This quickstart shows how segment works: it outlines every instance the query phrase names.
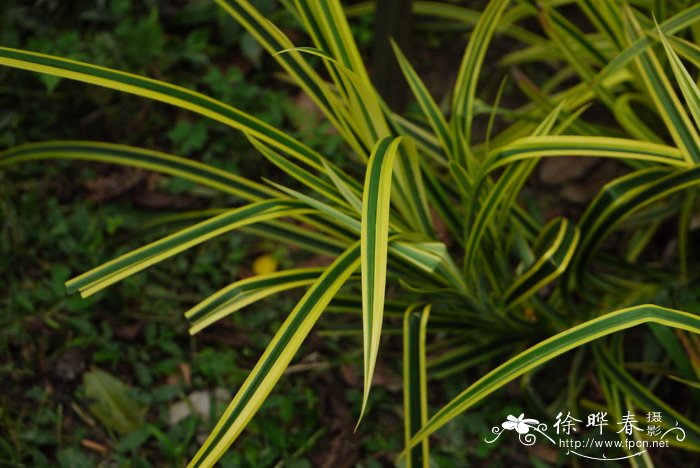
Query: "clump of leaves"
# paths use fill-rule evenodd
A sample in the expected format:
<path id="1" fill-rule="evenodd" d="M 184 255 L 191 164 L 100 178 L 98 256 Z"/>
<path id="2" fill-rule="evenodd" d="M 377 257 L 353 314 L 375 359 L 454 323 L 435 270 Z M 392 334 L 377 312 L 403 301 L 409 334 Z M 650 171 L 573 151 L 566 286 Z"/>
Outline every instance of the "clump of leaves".
<path id="1" fill-rule="evenodd" d="M 244 27 L 312 100 L 344 140 L 347 172 L 311 146 L 239 109 L 196 92 L 152 79 L 33 52 L 0 47 L 0 64 L 89 83 L 164 102 L 210 118 L 241 131 L 262 156 L 304 187 L 303 191 L 273 183 L 264 184 L 191 160 L 141 148 L 89 142 L 46 142 L 12 148 L 0 153 L 0 164 L 41 159 L 80 159 L 132 165 L 187 179 L 237 197 L 245 203 L 212 211 L 211 217 L 96 268 L 67 282 L 68 289 L 87 297 L 154 264 L 221 234 L 240 229 L 333 258 L 328 267 L 298 268 L 262 274 L 230 284 L 185 312 L 194 334 L 261 298 L 294 288 L 309 287 L 282 325 L 191 464 L 210 467 L 223 455 L 264 402 L 321 314 L 330 307 L 362 316 L 364 387 L 360 419 L 366 407 L 385 321 L 403 317 L 406 461 L 410 464 L 428 465 L 428 436 L 511 381 L 573 348 L 580 354 L 574 373 L 584 364 L 596 372 L 602 405 L 615 416 L 634 406 L 670 415 L 687 429 L 687 439 L 673 443 L 692 450 L 700 449 L 700 428 L 627 372 L 621 331 L 647 323 L 672 370 L 690 383 L 698 381 L 697 369 L 689 365 L 700 327 L 698 315 L 644 302 L 670 303 L 658 294 L 664 283 L 676 280 L 697 285 L 699 272 L 690 258 L 688 235 L 700 176 L 699 91 L 675 50 L 695 58 L 692 45 L 670 35 L 685 31 L 700 14 L 698 6 L 682 9 L 655 25 L 644 1 L 625 8 L 609 2 L 592 21 L 607 32 L 593 43 L 558 13 L 525 1 L 508 10 L 508 0 L 493 0 L 480 15 L 428 2 L 416 2 L 425 14 L 474 21 L 446 117 L 400 50 L 396 56 L 423 114 L 421 123 L 393 114 L 373 88 L 339 0 L 284 2 L 311 38 L 312 47 L 298 47 L 247 0 L 217 0 L 218 5 Z M 603 157 L 619 160 L 629 171 L 605 185 L 577 221 L 561 216 L 542 222 L 534 211 L 519 204 L 518 196 L 540 159 L 555 156 Z M 529 44 L 524 56 L 546 55 L 555 47 L 568 64 L 540 90 L 521 83 L 532 102 L 516 110 L 477 102 L 476 91 L 489 43 L 499 29 Z M 504 360 L 428 418 L 426 381 L 432 368 L 440 375 L 494 360 Z M 679 218 L 679 265 L 660 269 L 642 256 L 665 219 Z M 642 98 L 664 127 L 664 132 L 635 131 L 634 112 L 624 110 Z M 494 136 L 491 121 L 482 142 L 476 144 L 474 119 L 483 114 L 506 115 L 515 122 Z M 583 119 L 588 106 L 600 104 L 616 111 L 614 124 L 606 126 Z M 549 42 L 516 24 L 534 11 L 543 19 Z M 587 387 L 572 380 L 566 394 L 575 405 Z M 668 59 L 683 99 L 681 100 L 660 63 Z M 600 247 L 618 230 L 627 240 L 607 250 Z M 401 288 L 400 301 L 386 301 L 387 284 Z M 444 352 L 431 360 L 426 358 L 428 339 Z M 559 89 L 574 73 L 581 82 Z M 311 66 L 311 59 L 322 62 L 323 72 Z M 654 50 L 660 42 L 664 56 Z"/>

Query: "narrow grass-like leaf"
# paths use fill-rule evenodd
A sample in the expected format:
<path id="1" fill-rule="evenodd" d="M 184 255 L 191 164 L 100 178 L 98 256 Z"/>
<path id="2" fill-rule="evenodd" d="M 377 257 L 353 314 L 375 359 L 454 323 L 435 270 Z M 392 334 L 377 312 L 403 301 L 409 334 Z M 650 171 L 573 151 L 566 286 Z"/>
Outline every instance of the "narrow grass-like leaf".
<path id="1" fill-rule="evenodd" d="M 676 36 L 665 36 L 666 41 L 670 44 L 674 51 L 684 58 L 691 62 L 695 67 L 700 67 L 700 45 L 697 44 Z"/>
<path id="2" fill-rule="evenodd" d="M 202 242 L 235 229 L 258 222 L 282 217 L 302 215 L 311 211 L 302 204 L 295 201 L 274 199 L 267 201 L 258 202 L 234 209 L 185 229 L 123 255 L 73 279 L 69 280 L 66 285 L 69 292 L 79 291 L 83 297 L 87 297 L 116 282 Z"/>
<path id="3" fill-rule="evenodd" d="M 412 242 L 410 243 L 390 242 L 390 252 L 393 254 L 400 250 L 404 253 L 412 256 L 415 262 L 421 262 L 415 266 L 427 271 L 428 266 L 434 266 L 434 272 L 440 275 L 440 281 L 445 281 L 448 286 L 461 294 L 469 296 L 469 289 L 459 269 L 452 259 L 445 244 L 440 242 Z"/>
<path id="4" fill-rule="evenodd" d="M 444 152 L 450 155 L 453 145 L 452 136 L 442 113 L 422 81 L 395 42 L 391 41 L 398 62 L 409 85 L 428 122 L 436 135 Z"/>
<path id="5" fill-rule="evenodd" d="M 533 249 L 535 253 L 536 263 L 517 278 L 507 292 L 505 298 L 506 306 L 511 307 L 523 301 L 556 278 L 567 268 L 577 246 L 580 234 L 577 227 L 565 218 L 555 218 L 544 229 Z"/>
<path id="6" fill-rule="evenodd" d="M 410 138 L 404 138 L 401 150 L 399 151 L 398 158 L 396 165 L 396 175 L 397 179 L 402 181 L 406 190 L 407 205 L 408 211 L 404 216 L 408 215 L 408 223 L 410 230 L 423 234 L 429 238 L 434 238 L 435 236 L 428 204 L 426 189 L 423 174 L 423 170 L 430 170 L 427 165 L 421 166 L 420 159 L 415 143 Z"/>
<path id="7" fill-rule="evenodd" d="M 357 242 L 331 264 L 301 299 L 277 332 L 258 362 L 245 381 L 203 445 L 190 463 L 189 467 L 212 467 L 243 430 L 275 386 L 307 335 L 337 291 L 360 265 L 360 243 Z"/>
<path id="8" fill-rule="evenodd" d="M 333 185 L 320 178 L 315 176 L 298 165 L 282 156 L 265 145 L 251 138 L 251 141 L 258 151 L 268 160 L 291 177 L 295 179 L 310 189 L 340 205 L 346 205 L 345 200 L 337 191 Z"/>
<path id="9" fill-rule="evenodd" d="M 297 199 L 337 222 L 355 233 L 359 233 L 361 229 L 361 222 L 353 217 L 352 215 L 343 211 L 311 196 L 302 193 L 279 184 L 277 184 L 270 182 L 276 188 L 292 197 Z"/>
<path id="10" fill-rule="evenodd" d="M 545 30 L 563 53 L 567 61 L 582 79 L 585 83 L 590 83 L 591 87 L 597 94 L 602 102 L 612 108 L 614 100 L 611 92 L 602 86 L 601 82 L 593 81 L 595 74 L 593 66 L 598 65 L 603 66 L 606 62 L 605 57 L 585 35 L 573 24 L 555 10 L 543 9 L 540 15 L 540 22 Z M 575 50 L 572 46 L 573 44 L 579 45 Z"/>
<path id="11" fill-rule="evenodd" d="M 676 79 L 678 83 L 684 98 L 694 119 L 696 127 L 700 127 L 700 91 L 696 83 L 692 78 L 676 54 L 661 30 L 658 29 L 660 39 L 664 47 Z"/>
<path id="12" fill-rule="evenodd" d="M 510 0 L 494 0 L 489 2 L 476 25 L 472 33 L 459 70 L 452 102 L 452 120 L 455 138 L 459 140 L 454 149 L 458 155 L 457 162 L 466 167 L 468 158 L 469 146 L 471 141 L 472 125 L 474 113 L 474 102 L 477 84 L 488 45 L 496 29 L 499 20 Z"/>
<path id="13" fill-rule="evenodd" d="M 347 203 L 360 215 L 362 211 L 362 202 L 357 193 L 347 184 L 341 179 L 331 165 L 324 161 L 324 166 L 326 173 L 333 183 L 338 191 L 344 198 Z"/>
<path id="14" fill-rule="evenodd" d="M 619 21 L 620 15 L 620 11 L 617 5 L 610 2 L 601 2 L 594 0 L 578 0 L 577 4 L 583 11 L 597 30 L 603 32 L 618 51 L 623 48 L 624 36 L 622 23 Z"/>
<path id="15" fill-rule="evenodd" d="M 203 301 L 185 312 L 185 316 L 191 323 L 190 333 L 195 334 L 212 323 L 252 303 L 276 293 L 287 290 L 308 285 L 316 281 L 325 269 L 321 268 L 306 268 L 281 271 L 268 274 L 255 276 L 237 281 L 213 294 Z"/>
<path id="16" fill-rule="evenodd" d="M 396 114 L 391 114 L 391 122 L 396 131 L 396 133 L 407 136 L 412 138 L 425 155 L 430 157 L 433 161 L 442 166 L 447 166 L 447 157 L 440 146 L 439 142 L 433 133 L 429 131 L 425 128 L 411 121 Z"/>
<path id="17" fill-rule="evenodd" d="M 342 6 L 338 0 L 329 0 L 322 2 L 303 0 L 295 0 L 300 9 L 304 8 L 312 13 L 318 27 L 318 31 L 322 32 L 328 50 L 346 67 L 356 73 L 364 82 L 369 82 L 369 77 L 356 44 L 346 17 L 343 12 Z"/>
<path id="18" fill-rule="evenodd" d="M 48 55 L 8 48 L 0 47 L 0 65 L 66 78 L 133 94 L 169 104 L 203 115 L 223 123 L 266 142 L 285 153 L 319 169 L 320 155 L 294 138 L 264 122 L 229 105 L 193 91 L 153 79 L 81 62 Z"/>
<path id="19" fill-rule="evenodd" d="M 696 390 L 700 390 L 700 381 L 693 381 L 676 377 L 678 376 L 669 375 L 668 378 L 672 380 L 676 381 L 692 388 Z"/>
<path id="20" fill-rule="evenodd" d="M 425 342 L 427 326 L 431 307 L 430 305 L 422 307 L 415 305 L 406 310 L 403 325 L 403 359 L 404 413 L 405 441 L 407 444 L 427 421 L 427 387 Z M 426 438 L 419 446 L 407 452 L 406 463 L 406 468 L 429 467 L 429 447 L 428 442 Z"/>
<path id="21" fill-rule="evenodd" d="M 364 147 L 371 147 L 376 140 L 390 134 L 387 120 L 378 95 L 369 79 L 349 68 L 341 61 L 336 59 L 325 51 L 309 47 L 305 48 L 296 48 L 296 50 L 320 57 L 324 62 L 334 78 L 338 89 L 346 106 L 340 109 L 345 111 L 343 115 L 343 121 L 360 139 Z M 365 151 L 360 151 L 355 154 L 361 157 L 365 156 Z"/>
<path id="22" fill-rule="evenodd" d="M 309 217 L 300 217 L 302 221 L 310 223 L 306 226 L 302 227 L 286 221 L 263 221 L 257 224 L 241 227 L 240 230 L 267 239 L 284 242 L 289 244 L 323 256 L 334 258 L 341 254 L 351 242 L 343 242 L 336 237 L 331 238 L 313 229 L 315 223 L 312 221 L 315 215 Z M 144 230 L 172 223 L 212 217 L 227 212 L 228 208 L 215 208 L 215 209 L 191 211 L 158 217 L 142 225 Z"/>
<path id="23" fill-rule="evenodd" d="M 192 160 L 155 151 L 130 146 L 84 141 L 52 141 L 18 146 L 0 152 L 0 166 L 19 162 L 49 159 L 64 159 L 92 161 L 125 165 L 147 169 L 192 181 L 252 201 L 279 196 L 279 192 L 229 172 Z"/>
<path id="24" fill-rule="evenodd" d="M 385 138 L 377 143 L 370 158 L 365 179 L 365 187 L 363 195 L 363 203 L 361 235 L 363 318 L 364 340 L 364 384 L 363 401 L 360 420 L 366 406 L 378 352 L 382 323 L 385 294 L 388 243 L 390 196 L 394 162 L 401 140 L 400 138 Z"/>
<path id="25" fill-rule="evenodd" d="M 489 342 L 485 344 L 479 343 L 475 344 L 471 343 L 454 348 L 449 351 L 427 361 L 427 367 L 430 379 L 441 379 L 446 378 L 465 369 L 472 367 L 485 362 L 493 358 L 504 354 L 513 349 L 514 343 L 507 341 L 501 342 Z"/>
<path id="26" fill-rule="evenodd" d="M 248 31 L 282 67 L 319 107 L 327 118 L 331 121 L 351 147 L 356 150 L 362 149 L 352 131 L 344 124 L 342 113 L 344 106 L 314 69 L 306 62 L 301 54 L 295 50 L 294 45 L 285 34 L 276 27 L 247 0 L 215 0 L 220 7 L 240 24 L 244 26 Z M 281 54 L 277 53 L 286 49 L 289 53 Z"/>
<path id="27" fill-rule="evenodd" d="M 349 244 L 338 239 L 329 237 L 318 232 L 289 223 L 285 222 L 272 220 L 273 221 L 264 221 L 254 225 L 251 225 L 241 228 L 242 231 L 261 236 L 261 237 L 291 244 L 302 248 L 308 251 L 313 252 L 330 257 L 336 257 L 342 253 Z"/>
<path id="28" fill-rule="evenodd" d="M 409 241 L 401 240 L 395 237 L 389 239 L 389 254 L 403 265 L 410 267 L 408 271 L 413 270 L 421 273 L 420 277 L 433 282 L 433 283 L 445 286 L 452 286 L 454 283 L 444 275 L 438 274 L 445 271 L 444 257 L 430 247 L 435 243 L 421 243 L 414 240 Z"/>
<path id="29" fill-rule="evenodd" d="M 494 151 L 490 156 L 487 164 L 489 172 L 493 170 L 516 161 L 532 158 L 560 156 L 575 156 L 598 157 L 649 161 L 671 166 L 683 167 L 687 166 L 680 151 L 676 147 L 629 139 L 567 135 L 558 136 L 554 135 L 543 135 L 539 136 L 521 138 L 510 144 Z"/>

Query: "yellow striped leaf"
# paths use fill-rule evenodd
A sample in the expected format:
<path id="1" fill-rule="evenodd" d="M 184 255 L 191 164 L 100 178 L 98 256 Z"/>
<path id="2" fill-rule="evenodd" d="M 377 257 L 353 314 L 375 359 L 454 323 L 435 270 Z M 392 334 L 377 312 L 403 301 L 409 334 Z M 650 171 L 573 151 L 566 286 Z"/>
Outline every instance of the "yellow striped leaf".
<path id="1" fill-rule="evenodd" d="M 407 309 L 404 316 L 403 331 L 403 360 L 404 414 L 405 442 L 409 442 L 413 435 L 417 433 L 427 420 L 427 388 L 425 343 L 427 327 L 431 306 L 418 307 L 414 305 Z M 419 446 L 407 452 L 406 463 L 406 468 L 429 467 L 429 445 L 426 438 Z"/>
<path id="2" fill-rule="evenodd" d="M 68 281 L 66 285 L 68 293 L 78 291 L 83 297 L 87 297 L 115 283 L 150 266 L 209 239 L 241 227 L 263 221 L 284 217 L 301 215 L 312 211 L 295 201 L 274 199 L 250 204 L 231 210 L 182 230 L 123 255 L 79 276 Z"/>
<path id="3" fill-rule="evenodd" d="M 369 160 L 364 184 L 361 236 L 363 319 L 364 353 L 364 390 L 360 421 L 366 406 L 378 352 L 382 326 L 386 279 L 389 224 L 389 212 L 393 166 L 401 139 L 397 138 L 385 138 L 377 143 Z"/>

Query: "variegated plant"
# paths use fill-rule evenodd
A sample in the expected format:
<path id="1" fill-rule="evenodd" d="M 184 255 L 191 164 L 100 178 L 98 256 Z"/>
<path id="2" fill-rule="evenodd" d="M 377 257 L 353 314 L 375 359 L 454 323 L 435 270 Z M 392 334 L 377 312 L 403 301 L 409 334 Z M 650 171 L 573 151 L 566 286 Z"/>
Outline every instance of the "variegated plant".
<path id="1" fill-rule="evenodd" d="M 247 0 L 214 0 L 253 35 L 297 85 L 304 90 L 345 141 L 347 165 L 361 168 L 365 180 L 358 180 L 301 141 L 224 102 L 161 81 L 29 51 L 0 48 L 0 64 L 102 86 L 170 104 L 223 123 L 243 133 L 262 156 L 305 187 L 303 193 L 282 185 L 261 183 L 191 160 L 140 148 L 92 142 L 54 141 L 19 146 L 0 152 L 0 165 L 42 159 L 78 159 L 136 166 L 190 180 L 237 197 L 242 204 L 210 211 L 211 217 L 111 261 L 69 281 L 67 287 L 85 297 L 199 243 L 239 228 L 333 258 L 326 268 L 300 268 L 252 277 L 229 285 L 185 312 L 194 333 L 262 298 L 294 288 L 307 288 L 190 464 L 211 467 L 233 443 L 268 396 L 321 314 L 329 308 L 361 313 L 364 348 L 364 391 L 359 420 L 367 403 L 384 322 L 403 312 L 406 464 L 428 466 L 428 436 L 478 402 L 539 365 L 575 348 L 581 356 L 590 356 L 610 414 L 619 415 L 630 406 L 668 413 L 685 426 L 688 436 L 679 446 L 700 451 L 700 427 L 658 398 L 625 370 L 619 331 L 647 323 L 674 367 L 669 373 L 686 383 L 697 384 L 700 369 L 690 364 L 691 347 L 699 345 L 685 333 L 700 333 L 700 316 L 645 303 L 660 277 L 697 286 L 699 269 L 688 260 L 688 233 L 700 177 L 700 91 L 678 55 L 699 67 L 700 49 L 693 41 L 700 5 L 682 8 L 682 2 L 654 2 L 658 10 L 648 11 L 649 2 L 633 2 L 492 0 L 481 14 L 458 6 L 425 1 L 413 2 L 414 13 L 468 25 L 472 29 L 449 104 L 439 107 L 400 49 L 397 58 L 422 113 L 418 121 L 397 115 L 384 104 L 373 87 L 346 18 L 371 11 L 372 3 L 355 5 L 345 12 L 339 0 L 291 0 L 283 2 L 310 38 L 312 46 L 298 47 Z M 615 158 L 630 171 L 605 186 L 577 221 L 559 217 L 542 224 L 517 198 L 541 158 L 561 156 Z M 487 105 L 477 99 L 477 87 L 489 44 L 496 33 L 509 35 L 526 46 L 502 59 L 509 65 L 541 60 L 565 63 L 541 88 L 525 80 L 517 81 L 531 102 L 516 110 Z M 470 366 L 503 362 L 430 416 L 427 407 L 428 378 L 442 378 Z M 678 216 L 679 264 L 676 272 L 658 271 L 638 260 L 664 219 Z M 556 8 L 574 2 L 598 29 L 584 34 Z M 594 104 L 608 110 L 615 124 L 606 126 L 586 120 L 584 111 Z M 614 230 L 627 232 L 629 240 L 612 252 L 600 253 L 600 245 Z M 649 128 L 634 111 L 639 104 L 655 114 L 664 129 Z M 539 36 L 517 23 L 537 15 L 547 36 Z M 474 118 L 492 115 L 487 135 L 474 135 Z M 511 126 L 491 137 L 494 115 L 512 120 Z M 404 290 L 400 301 L 385 297 L 388 283 Z M 579 401 L 581 386 L 572 381 L 567 394 Z M 337 293 L 358 286 L 362 298 Z M 435 356 L 425 350 L 434 336 L 441 340 L 434 343 Z M 321 62 L 323 70 L 310 66 L 309 57 Z"/>

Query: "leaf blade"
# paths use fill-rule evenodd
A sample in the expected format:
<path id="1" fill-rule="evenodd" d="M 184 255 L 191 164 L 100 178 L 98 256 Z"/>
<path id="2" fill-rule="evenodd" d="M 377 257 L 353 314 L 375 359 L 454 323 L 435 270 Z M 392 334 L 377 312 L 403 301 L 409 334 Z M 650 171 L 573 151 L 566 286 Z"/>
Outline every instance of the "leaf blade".
<path id="1" fill-rule="evenodd" d="M 385 292 L 388 245 L 390 196 L 392 171 L 401 138 L 387 137 L 376 144 L 369 161 L 365 182 L 361 229 L 361 257 L 363 312 L 364 362 L 364 387 L 362 407 L 358 425 L 366 406 L 377 356 L 381 331 Z"/>
<path id="2" fill-rule="evenodd" d="M 280 196 L 274 190 L 224 170 L 192 160 L 164 153 L 131 146 L 85 141 L 48 141 L 17 146 L 0 152 L 0 166 L 28 161 L 48 159 L 65 159 L 95 161 L 133 166 L 155 171 L 182 178 L 228 193 L 239 196 L 250 201 L 258 201 L 265 198 Z"/>
<path id="3" fill-rule="evenodd" d="M 0 47 L 0 65 L 71 79 L 144 97 L 179 107 L 216 120 L 262 140 L 305 163 L 320 169 L 320 155 L 304 144 L 264 122 L 229 105 L 211 98 L 200 93 L 153 79 L 90 64 L 49 55 L 15 49 Z"/>
<path id="4" fill-rule="evenodd" d="M 405 442 L 409 442 L 411 438 L 427 420 L 427 387 L 425 347 L 426 332 L 431 306 L 427 305 L 417 310 L 419 306 L 412 306 L 406 310 L 404 317 L 403 332 L 404 336 L 403 345 L 404 408 L 404 422 Z M 419 446 L 409 451 L 406 461 L 407 468 L 420 467 L 428 468 L 429 464 L 429 445 L 426 438 Z"/>

